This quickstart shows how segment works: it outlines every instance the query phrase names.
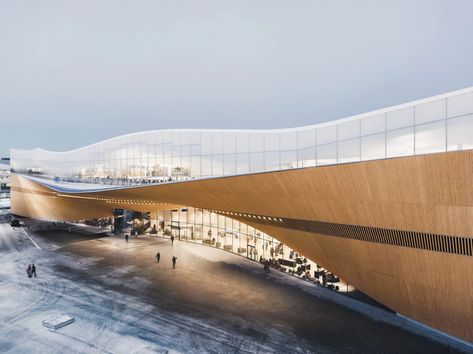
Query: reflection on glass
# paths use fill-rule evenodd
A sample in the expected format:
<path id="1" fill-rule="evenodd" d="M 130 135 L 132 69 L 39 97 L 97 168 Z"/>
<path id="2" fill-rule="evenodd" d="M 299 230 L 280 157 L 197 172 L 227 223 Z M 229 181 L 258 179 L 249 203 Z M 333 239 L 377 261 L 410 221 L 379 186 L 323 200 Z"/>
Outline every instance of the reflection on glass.
<path id="1" fill-rule="evenodd" d="M 447 99 L 447 113 L 449 118 L 467 114 L 473 113 L 473 91 L 468 93 L 454 96 Z"/>
<path id="2" fill-rule="evenodd" d="M 278 151 L 274 152 L 272 151 L 270 152 L 266 152 L 264 155 L 264 159 L 265 169 L 263 170 L 268 171 L 279 170 L 280 168 L 280 158 L 279 153 Z"/>
<path id="3" fill-rule="evenodd" d="M 316 166 L 316 148 L 314 147 L 309 147 L 311 148 L 300 149 L 298 155 L 298 167 L 307 167 Z"/>
<path id="4" fill-rule="evenodd" d="M 76 182 L 124 185 L 180 181 L 184 180 L 307 167 L 399 156 L 440 152 L 448 150 L 471 149 L 471 118 L 473 114 L 473 90 L 465 90 L 411 104 L 395 107 L 377 112 L 313 126 L 286 130 L 222 131 L 167 130 L 136 133 L 111 139 L 68 152 L 51 152 L 40 150 L 11 150 L 11 166 L 14 172 L 30 174 L 44 178 L 66 180 Z"/>
<path id="5" fill-rule="evenodd" d="M 338 163 L 344 163 L 360 161 L 360 139 L 352 139 L 348 140 L 339 142 L 338 149 Z"/>
<path id="6" fill-rule="evenodd" d="M 445 142 L 446 136 L 446 126 L 445 121 L 437 121 L 439 122 L 430 123 L 416 126 L 415 133 L 415 153 L 420 154 L 433 153 L 446 151 L 446 146 Z"/>
<path id="7" fill-rule="evenodd" d="M 413 155 L 414 151 L 414 130 L 413 126 L 408 128 L 400 129 L 387 133 L 387 157 L 396 157 Z"/>
<path id="8" fill-rule="evenodd" d="M 401 109 L 395 110 L 387 113 L 387 130 L 392 130 L 400 128 L 414 125 L 414 107 L 408 107 Z"/>
<path id="9" fill-rule="evenodd" d="M 281 151 L 286 150 L 295 150 L 298 148 L 297 137 L 297 132 L 293 131 L 289 131 L 291 132 L 284 132 L 280 134 L 280 149 Z"/>
<path id="10" fill-rule="evenodd" d="M 251 153 L 250 156 L 250 172 L 259 172 L 264 171 L 264 153 L 258 152 L 260 153 Z"/>
<path id="11" fill-rule="evenodd" d="M 338 144 L 334 143 L 333 144 L 329 144 L 323 145 L 317 147 L 317 166 L 326 165 L 336 164 L 337 162 L 337 145 Z"/>
<path id="12" fill-rule="evenodd" d="M 385 133 L 380 133 L 382 134 L 378 134 L 362 137 L 361 140 L 361 160 L 368 160 L 381 159 L 386 157 L 386 144 Z"/>
<path id="13" fill-rule="evenodd" d="M 473 149 L 473 115 L 468 115 L 468 116 L 452 119 L 447 120 L 448 128 L 448 134 L 447 138 L 448 146 L 448 151 L 458 150 Z"/>
<path id="14" fill-rule="evenodd" d="M 266 133 L 264 137 L 264 141 L 265 151 L 279 151 L 279 134 L 277 133 Z"/>
<path id="15" fill-rule="evenodd" d="M 288 169 L 297 168 L 297 152 L 298 151 L 295 150 L 291 151 L 281 151 L 280 158 L 280 169 Z"/>
<path id="16" fill-rule="evenodd" d="M 385 127 L 386 115 L 384 113 L 368 117 L 361 120 L 361 135 L 365 136 L 378 133 L 383 132 L 385 131 Z"/>
<path id="17" fill-rule="evenodd" d="M 354 120 L 354 121 L 343 123 L 338 126 L 338 140 L 345 140 L 355 138 L 360 136 L 360 121 L 358 120 Z"/>
<path id="18" fill-rule="evenodd" d="M 446 99 L 438 100 L 419 105 L 415 107 L 415 120 L 416 124 L 422 124 L 428 122 L 445 119 L 446 117 Z"/>
<path id="19" fill-rule="evenodd" d="M 317 145 L 321 145 L 337 141 L 337 127 L 336 125 L 333 125 L 324 127 L 317 129 Z"/>

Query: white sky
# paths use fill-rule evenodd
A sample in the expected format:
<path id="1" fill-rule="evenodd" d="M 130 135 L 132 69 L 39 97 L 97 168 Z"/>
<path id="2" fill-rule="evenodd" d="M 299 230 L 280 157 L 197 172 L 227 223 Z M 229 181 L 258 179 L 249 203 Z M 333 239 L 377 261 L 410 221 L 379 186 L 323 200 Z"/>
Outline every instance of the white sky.
<path id="1" fill-rule="evenodd" d="M 68 150 L 114 136 L 141 130 L 167 128 L 281 128 L 314 124 L 467 87 L 473 85 L 473 0 L 326 1 L 257 1 L 207 1 L 145 1 L 141 0 L 125 1 L 44 1 L 0 0 L 0 156 L 8 155 L 9 147 L 24 148 L 41 147 L 53 150 Z"/>

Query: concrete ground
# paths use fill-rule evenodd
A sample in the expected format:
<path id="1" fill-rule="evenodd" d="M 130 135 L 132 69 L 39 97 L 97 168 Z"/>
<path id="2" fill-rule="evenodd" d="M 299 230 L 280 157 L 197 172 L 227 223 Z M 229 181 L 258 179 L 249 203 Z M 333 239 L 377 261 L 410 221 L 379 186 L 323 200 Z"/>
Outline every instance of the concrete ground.
<path id="1" fill-rule="evenodd" d="M 294 283 L 300 281 L 275 271 L 265 274 L 259 264 L 229 253 L 204 246 L 175 241 L 173 246 L 170 241 L 152 237 L 131 238 L 128 244 L 120 237 L 92 238 L 88 236 L 51 231 L 29 235 L 21 229 L 13 229 L 0 217 L 0 352 L 19 353 L 244 353 L 445 353 L 454 351 L 438 343 L 399 328 L 371 319 L 337 304 L 317 297 Z M 41 321 L 60 312 L 76 317 L 75 323 L 55 331 L 42 326 Z M 38 277 L 29 279 L 25 273 L 29 263 L 36 263 Z M 177 267 L 173 270 L 170 258 L 177 255 Z M 158 250 L 161 254 L 160 264 L 156 263 L 154 256 Z"/>

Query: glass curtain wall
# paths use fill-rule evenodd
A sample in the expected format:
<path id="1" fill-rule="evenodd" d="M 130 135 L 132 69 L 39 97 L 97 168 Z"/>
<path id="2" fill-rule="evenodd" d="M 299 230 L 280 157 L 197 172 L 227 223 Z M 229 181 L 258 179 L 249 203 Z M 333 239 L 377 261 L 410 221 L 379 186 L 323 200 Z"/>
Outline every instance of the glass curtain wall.
<path id="1" fill-rule="evenodd" d="M 151 215 L 151 227 L 157 229 L 157 236 L 173 236 L 177 239 L 198 243 L 223 249 L 259 261 L 260 257 L 269 258 L 271 254 L 271 247 L 274 250 L 280 243 L 270 236 L 248 225 L 228 217 L 202 209 L 188 207 L 176 209 L 156 212 Z"/>
<path id="2" fill-rule="evenodd" d="M 11 151 L 13 171 L 75 182 L 88 182 L 110 184 L 151 183 L 225 176 L 337 164 L 448 151 L 473 149 L 473 89 L 465 91 L 380 111 L 313 126 L 291 129 L 258 131 L 228 130 L 170 130 L 143 132 L 122 136 L 69 152 L 50 152 L 40 149 Z"/>
<path id="3" fill-rule="evenodd" d="M 182 208 L 155 212 L 151 214 L 151 230 L 150 234 L 159 237 L 167 237 L 217 248 L 269 265 L 274 268 L 288 273 L 300 278 L 343 292 L 350 292 L 353 288 L 328 271 L 267 234 L 237 220 L 203 209 L 186 207 Z"/>
<path id="4" fill-rule="evenodd" d="M 162 237 L 173 237 L 180 240 L 206 245 L 232 252 L 256 261 L 271 260 L 274 264 L 288 272 L 301 277 L 314 278 L 317 267 L 315 263 L 305 258 L 287 246 L 265 233 L 237 220 L 203 209 L 186 207 L 182 208 L 155 212 L 151 214 L 151 229 L 156 231 L 156 235 Z"/>

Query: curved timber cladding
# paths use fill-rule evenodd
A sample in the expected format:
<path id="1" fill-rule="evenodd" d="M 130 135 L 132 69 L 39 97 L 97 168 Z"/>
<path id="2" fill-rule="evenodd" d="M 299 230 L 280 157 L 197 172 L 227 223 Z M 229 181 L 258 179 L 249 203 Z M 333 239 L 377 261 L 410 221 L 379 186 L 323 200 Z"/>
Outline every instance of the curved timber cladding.
<path id="1" fill-rule="evenodd" d="M 145 211 L 168 209 L 171 204 L 209 209 L 249 224 L 269 234 L 339 275 L 353 285 L 397 312 L 469 341 L 473 341 L 473 259 L 471 252 L 473 229 L 473 151 L 451 152 L 319 167 L 172 183 L 91 192 L 71 193 L 60 192 L 19 175 L 12 176 L 12 209 L 15 214 L 50 219 L 67 220 L 110 215 L 111 208 L 126 208 Z"/>

